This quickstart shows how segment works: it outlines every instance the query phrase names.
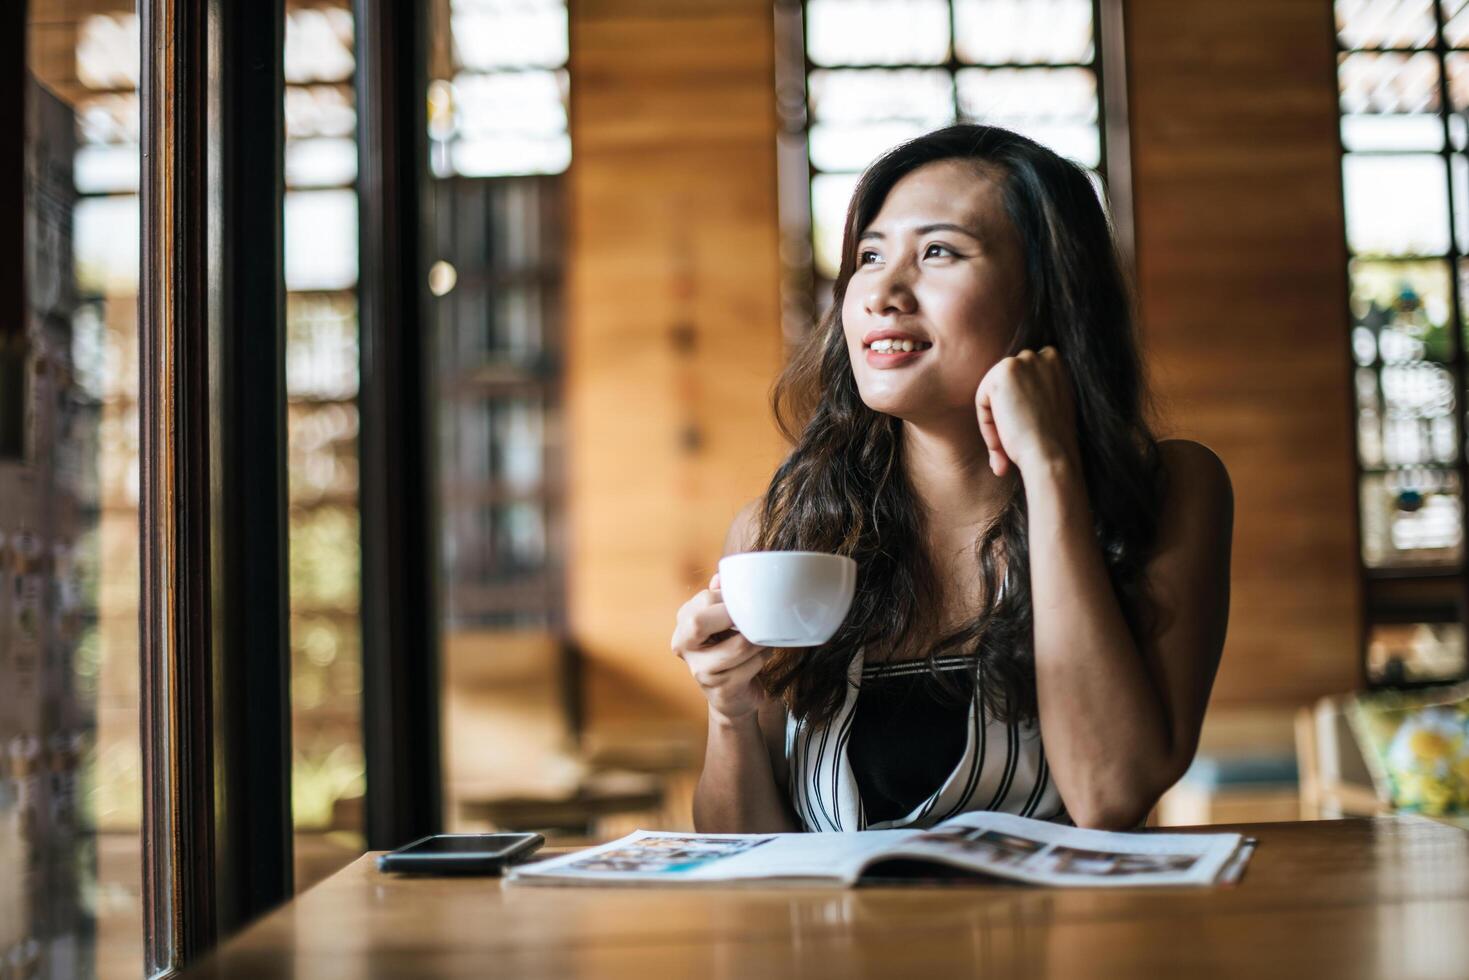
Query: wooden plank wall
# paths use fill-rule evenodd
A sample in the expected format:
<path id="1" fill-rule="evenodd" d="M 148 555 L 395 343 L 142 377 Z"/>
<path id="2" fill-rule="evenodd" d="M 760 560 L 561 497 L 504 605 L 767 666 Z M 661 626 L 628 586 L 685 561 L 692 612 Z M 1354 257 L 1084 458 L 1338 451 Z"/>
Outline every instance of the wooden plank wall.
<path id="1" fill-rule="evenodd" d="M 769 422 L 766 394 L 780 362 L 770 9 L 762 0 L 596 0 L 572 5 L 571 303 L 569 385 L 572 629 L 586 659 L 586 716 L 592 732 L 654 728 L 701 718 L 702 702 L 666 646 L 674 609 L 708 579 L 730 514 L 760 491 L 782 448 Z M 1233 474 L 1237 499 L 1233 615 L 1215 704 L 1292 704 L 1357 685 L 1360 614 L 1346 332 L 1346 290 L 1331 10 L 1317 0 L 1180 1 L 1126 4 L 1138 282 L 1145 341 L 1169 434 L 1200 439 L 1220 453 Z"/>
<path id="2" fill-rule="evenodd" d="M 586 724 L 594 736 L 703 726 L 704 700 L 668 645 L 677 608 L 712 576 L 728 523 L 743 502 L 758 496 L 781 455 L 781 443 L 770 419 L 767 392 L 781 364 L 772 20 L 769 0 L 590 0 L 571 4 L 571 127 L 574 148 L 569 180 L 568 418 L 570 510 L 569 599 L 572 634 L 583 655 Z"/>
<path id="3" fill-rule="evenodd" d="M 1214 703 L 1296 702 L 1357 686 L 1360 613 L 1347 336 L 1346 281 L 1331 5 L 1317 0 L 1174 0 L 1127 3 L 1127 43 L 1139 287 L 1146 342 L 1163 408 L 1175 434 L 1199 439 L 1219 452 L 1233 475 L 1237 507 L 1231 626 Z"/>

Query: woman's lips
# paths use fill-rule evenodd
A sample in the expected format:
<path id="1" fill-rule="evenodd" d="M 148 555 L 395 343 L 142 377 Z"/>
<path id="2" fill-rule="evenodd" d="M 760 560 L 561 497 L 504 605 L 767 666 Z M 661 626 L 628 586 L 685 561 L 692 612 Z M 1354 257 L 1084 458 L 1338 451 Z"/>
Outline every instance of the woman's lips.
<path id="1" fill-rule="evenodd" d="M 878 369 L 886 369 L 902 367 L 907 365 L 926 354 L 932 348 L 926 348 L 909 351 L 901 351 L 881 352 L 873 350 L 869 347 L 865 351 L 866 360 L 869 365 Z"/>

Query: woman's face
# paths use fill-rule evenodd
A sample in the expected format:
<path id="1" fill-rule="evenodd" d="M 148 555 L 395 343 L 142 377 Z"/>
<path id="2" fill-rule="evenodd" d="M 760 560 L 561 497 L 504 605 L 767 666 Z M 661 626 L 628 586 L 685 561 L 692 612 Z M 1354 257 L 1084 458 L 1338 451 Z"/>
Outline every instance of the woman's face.
<path id="1" fill-rule="evenodd" d="M 873 410 L 915 422 L 964 412 L 974 414 L 974 398 L 981 379 L 1005 355 L 1021 321 L 1025 283 L 1019 237 L 1003 207 L 1001 184 L 966 161 L 948 160 L 929 163 L 904 175 L 892 188 L 874 219 L 858 232 L 857 263 L 844 298 L 842 316 L 847 347 L 861 399 Z"/>

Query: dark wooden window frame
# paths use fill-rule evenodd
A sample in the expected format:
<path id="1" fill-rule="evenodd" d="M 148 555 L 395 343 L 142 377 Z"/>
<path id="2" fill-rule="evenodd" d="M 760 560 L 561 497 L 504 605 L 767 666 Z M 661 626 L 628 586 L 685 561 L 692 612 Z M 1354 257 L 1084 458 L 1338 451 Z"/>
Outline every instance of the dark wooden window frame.
<path id="1" fill-rule="evenodd" d="M 142 262 L 139 295 L 141 471 L 140 653 L 143 766 L 143 882 L 145 966 L 148 975 L 168 975 L 292 892 L 284 414 L 285 410 L 281 195 L 283 180 L 283 4 L 238 0 L 137 0 L 141 26 Z"/>
<path id="2" fill-rule="evenodd" d="M 25 103 L 28 86 L 26 50 L 28 0 L 12 0 L 0 13 L 0 65 L 7 66 L 0 84 L 0 194 L 0 263 L 0 458 L 21 456 L 23 452 L 23 422 L 26 352 L 26 313 L 24 225 L 25 203 Z"/>
<path id="3" fill-rule="evenodd" d="M 363 734 L 366 771 L 366 835 L 369 849 L 392 848 L 442 828 L 442 785 L 439 724 L 437 506 L 430 374 L 433 364 L 427 307 L 427 109 L 428 9 L 416 0 L 353 0 L 356 29 L 360 220 L 360 488 L 362 567 Z"/>

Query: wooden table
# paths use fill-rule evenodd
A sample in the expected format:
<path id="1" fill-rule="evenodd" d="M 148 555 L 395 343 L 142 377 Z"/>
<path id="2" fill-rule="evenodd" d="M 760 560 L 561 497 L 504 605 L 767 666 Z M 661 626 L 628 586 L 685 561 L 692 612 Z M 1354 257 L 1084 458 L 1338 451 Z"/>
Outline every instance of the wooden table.
<path id="1" fill-rule="evenodd" d="M 1261 842 L 1243 881 L 1235 887 L 1206 890 L 1062 890 L 996 885 L 838 889 L 638 889 L 503 887 L 497 879 L 400 878 L 379 874 L 370 853 L 245 931 L 197 967 L 197 976 L 634 978 L 899 977 L 911 980 L 960 976 L 1089 978 L 1094 977 L 1469 977 L 1469 832 L 1418 818 L 1385 817 L 1363 820 L 1237 826 Z"/>

